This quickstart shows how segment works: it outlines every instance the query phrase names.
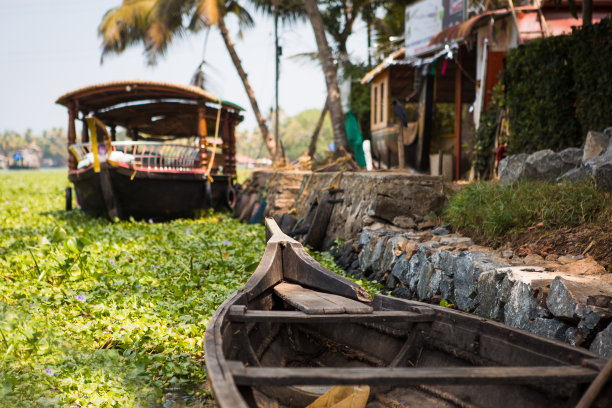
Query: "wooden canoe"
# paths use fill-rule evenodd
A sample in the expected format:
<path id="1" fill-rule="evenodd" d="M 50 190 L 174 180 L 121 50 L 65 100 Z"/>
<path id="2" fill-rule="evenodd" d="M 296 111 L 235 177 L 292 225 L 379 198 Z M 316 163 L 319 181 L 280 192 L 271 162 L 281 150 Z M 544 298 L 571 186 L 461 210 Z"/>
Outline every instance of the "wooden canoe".
<path id="1" fill-rule="evenodd" d="M 266 221 L 268 240 L 265 253 L 259 266 L 244 287 L 233 294 L 220 306 L 210 321 L 205 336 L 206 364 L 216 403 L 225 408 L 254 407 L 307 406 L 334 385 L 369 385 L 368 407 L 399 406 L 448 407 L 569 407 L 575 405 L 606 363 L 604 359 L 588 351 L 468 314 L 427 304 L 379 295 L 371 299 L 364 289 L 326 269 L 309 256 L 298 242 L 283 234 L 274 222 Z M 612 407 L 612 386 L 608 382 L 591 406 Z"/>

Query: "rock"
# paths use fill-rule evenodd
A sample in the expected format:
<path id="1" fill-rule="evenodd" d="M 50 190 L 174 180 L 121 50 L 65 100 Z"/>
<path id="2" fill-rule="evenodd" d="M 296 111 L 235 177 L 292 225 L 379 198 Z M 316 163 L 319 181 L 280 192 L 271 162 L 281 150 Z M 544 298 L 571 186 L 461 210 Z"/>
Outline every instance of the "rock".
<path id="1" fill-rule="evenodd" d="M 450 233 L 447 228 L 442 227 L 438 227 L 434 229 L 433 234 L 439 236 L 444 236 L 449 234 Z"/>
<path id="2" fill-rule="evenodd" d="M 417 284 L 417 294 L 420 300 L 431 300 L 435 296 L 440 294 L 440 284 L 443 277 L 443 273 L 439 270 L 434 269 L 430 263 L 427 268 L 423 268 Z"/>
<path id="3" fill-rule="evenodd" d="M 380 269 L 380 263 L 382 259 L 382 254 L 389 238 L 388 234 L 371 234 L 368 239 L 370 240 L 364 245 L 359 257 L 359 261 L 360 269 L 365 273 L 372 272 L 378 272 Z M 361 237 L 359 242 L 362 242 Z"/>
<path id="4" fill-rule="evenodd" d="M 406 259 L 410 259 L 416 252 L 418 248 L 418 244 L 416 242 L 412 241 L 408 241 L 404 247 L 404 251 Z"/>
<path id="5" fill-rule="evenodd" d="M 427 258 L 426 251 L 426 247 L 421 245 L 414 256 L 410 259 L 409 264 L 409 271 L 405 275 L 405 281 L 403 282 L 411 291 L 416 292 L 417 290 L 417 285 L 421 277 L 427 275 L 433 267 Z"/>
<path id="6" fill-rule="evenodd" d="M 477 287 L 478 277 L 484 272 L 507 266 L 507 264 L 500 264 L 492 260 L 488 254 L 480 252 L 463 252 L 456 258 L 454 274 L 455 298 L 456 303 L 459 310 L 470 312 L 474 311 L 478 304 L 477 293 Z"/>
<path id="7" fill-rule="evenodd" d="M 507 280 L 504 280 L 508 271 L 504 269 L 496 269 L 498 270 L 489 271 L 482 273 L 478 278 L 477 284 L 478 290 L 478 302 L 479 304 L 475 312 L 478 315 L 483 317 L 500 321 L 504 321 L 504 305 L 505 303 L 500 296 L 505 282 L 507 287 Z"/>
<path id="8" fill-rule="evenodd" d="M 452 235 L 448 236 L 444 236 L 440 238 L 440 242 L 442 245 L 453 246 L 469 246 L 473 245 L 473 241 L 468 237 L 463 237 L 455 235 Z"/>
<path id="9" fill-rule="evenodd" d="M 612 191 L 612 149 L 608 148 L 605 153 L 595 157 L 593 157 L 585 161 L 585 166 L 591 173 L 598 188 L 607 191 Z"/>
<path id="10" fill-rule="evenodd" d="M 513 251 L 508 249 L 509 250 L 504 250 L 500 252 L 500 256 L 501 256 L 504 258 L 510 259 L 513 258 L 514 254 L 514 252 Z"/>
<path id="11" fill-rule="evenodd" d="M 612 322 L 603 330 L 596 335 L 589 349 L 592 352 L 603 356 L 607 358 L 612 358 Z"/>
<path id="12" fill-rule="evenodd" d="M 580 168 L 575 168 L 568 171 L 559 177 L 557 178 L 556 182 L 563 182 L 563 181 L 572 183 L 576 183 L 585 182 L 589 180 L 591 176 L 591 169 L 586 167 L 578 167 Z"/>
<path id="13" fill-rule="evenodd" d="M 408 280 L 406 276 L 410 270 L 410 260 L 406 257 L 402 255 L 397 261 L 392 269 L 392 275 L 396 277 L 401 283 L 405 284 Z"/>
<path id="14" fill-rule="evenodd" d="M 396 277 L 392 274 L 389 274 L 385 282 L 385 289 L 392 291 L 396 286 L 398 282 Z"/>
<path id="15" fill-rule="evenodd" d="M 365 229 L 360 233 L 359 246 L 364 247 L 373 240 L 381 236 L 389 235 L 393 233 L 392 232 L 383 230 Z"/>
<path id="16" fill-rule="evenodd" d="M 523 262 L 527 265 L 539 264 L 543 262 L 544 258 L 541 256 L 537 254 L 528 254 L 523 258 Z"/>
<path id="17" fill-rule="evenodd" d="M 564 341 L 568 341 L 568 335 L 572 335 L 571 331 L 572 327 L 561 321 L 554 319 L 536 317 L 529 325 L 528 330 L 532 333 L 556 340 Z"/>
<path id="18" fill-rule="evenodd" d="M 400 235 L 396 235 L 388 239 L 382 258 L 382 261 L 380 265 L 380 272 L 391 272 L 394 265 L 398 258 L 403 252 L 400 248 L 405 247 L 408 241 L 406 238 Z"/>
<path id="19" fill-rule="evenodd" d="M 530 321 L 536 318 L 538 312 L 536 299 L 532 295 L 531 285 L 522 281 L 517 281 L 511 288 L 507 303 L 504 306 L 504 322 L 510 326 L 522 329 L 528 329 Z"/>
<path id="20" fill-rule="evenodd" d="M 599 304 L 609 304 L 609 302 L 604 302 L 606 298 L 612 300 L 612 285 L 599 281 L 592 281 L 577 277 L 575 281 L 559 277 L 556 277 L 550 285 L 550 292 L 547 298 L 546 304 L 551 313 L 556 317 L 577 323 L 583 339 L 587 339 L 591 333 L 592 330 L 602 323 L 609 321 L 612 317 L 612 310 L 608 308 L 603 308 L 596 305 Z"/>
<path id="21" fill-rule="evenodd" d="M 564 163 L 558 154 L 549 149 L 542 150 L 529 155 L 525 162 L 525 166 L 524 177 L 529 180 L 535 180 L 552 181 L 556 179 L 564 173 Z"/>
<path id="22" fill-rule="evenodd" d="M 412 292 L 407 288 L 401 285 L 397 287 L 392 291 L 392 296 L 396 297 L 401 298 L 409 299 L 412 298 Z"/>
<path id="23" fill-rule="evenodd" d="M 454 280 L 455 258 L 448 250 L 440 250 L 433 253 L 430 259 L 433 267 L 436 271 L 440 271 L 441 273 L 439 285 L 441 298 L 446 300 L 451 303 L 455 303 L 454 290 Z"/>
<path id="24" fill-rule="evenodd" d="M 511 155 L 506 157 L 499 162 L 499 169 L 500 185 L 509 185 L 522 179 L 524 175 L 525 169 L 525 163 L 529 155 L 526 153 L 519 153 L 521 154 Z"/>
<path id="25" fill-rule="evenodd" d="M 416 228 L 416 223 L 414 219 L 414 218 L 406 216 L 398 216 L 394 218 L 393 219 L 392 223 L 397 226 L 401 228 L 408 229 L 412 229 Z"/>
<path id="26" fill-rule="evenodd" d="M 602 132 L 612 139 L 612 127 L 609 127 L 607 128 Z"/>
<path id="27" fill-rule="evenodd" d="M 501 284 L 497 293 L 497 303 L 487 309 L 483 309 L 483 311 L 489 310 L 491 314 L 499 316 L 503 307 L 503 322 L 511 326 L 528 330 L 530 322 L 537 317 L 546 317 L 545 309 L 543 300 L 537 300 L 538 293 L 542 294 L 553 278 L 550 273 L 544 272 L 544 267 L 530 267 L 532 268 L 514 266 L 510 267 L 500 268 L 500 270 L 506 270 L 506 275 Z"/>
<path id="28" fill-rule="evenodd" d="M 558 152 L 559 157 L 562 161 L 564 163 L 563 170 L 565 173 L 569 170 L 577 167 L 581 165 L 583 154 L 583 150 L 579 148 L 570 147 Z"/>
<path id="29" fill-rule="evenodd" d="M 582 160 L 584 162 L 592 158 L 600 155 L 605 152 L 607 148 L 610 141 L 610 137 L 603 133 L 593 131 L 589 131 L 586 138 Z"/>
<path id="30" fill-rule="evenodd" d="M 417 224 L 417 229 L 420 231 L 433 228 L 435 225 L 433 222 L 429 221 L 424 221 Z"/>

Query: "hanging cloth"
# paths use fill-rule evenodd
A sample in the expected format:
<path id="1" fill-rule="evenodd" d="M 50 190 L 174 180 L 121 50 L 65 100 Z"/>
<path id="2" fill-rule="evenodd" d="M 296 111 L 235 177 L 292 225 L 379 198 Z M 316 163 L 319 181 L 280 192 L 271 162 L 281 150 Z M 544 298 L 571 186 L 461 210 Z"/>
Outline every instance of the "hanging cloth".
<path id="1" fill-rule="evenodd" d="M 354 153 L 355 160 L 360 167 L 365 167 L 366 165 L 365 155 L 363 149 L 362 142 L 363 144 L 363 138 L 359 128 L 359 124 L 357 119 L 352 110 L 349 110 L 346 117 L 345 122 L 345 126 L 347 134 L 347 139 L 349 144 L 351 148 Z"/>

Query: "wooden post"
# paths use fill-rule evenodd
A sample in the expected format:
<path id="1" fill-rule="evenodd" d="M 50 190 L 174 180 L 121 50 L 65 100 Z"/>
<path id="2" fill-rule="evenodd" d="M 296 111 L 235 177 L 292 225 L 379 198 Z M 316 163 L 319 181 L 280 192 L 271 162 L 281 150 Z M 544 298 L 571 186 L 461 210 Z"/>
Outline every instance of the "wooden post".
<path id="1" fill-rule="evenodd" d="M 89 141 L 89 132 L 87 123 L 85 120 L 85 118 L 83 118 L 82 130 L 81 135 L 81 142 L 84 143 L 88 143 Z"/>
<path id="2" fill-rule="evenodd" d="M 69 115 L 68 132 L 68 147 L 76 143 L 76 128 L 75 122 L 77 113 L 76 102 L 70 102 L 68 108 Z M 77 168 L 77 164 L 76 159 L 73 154 L 69 150 L 68 155 L 68 166 L 70 170 L 74 170 Z"/>
<path id="3" fill-rule="evenodd" d="M 199 168 L 206 168 L 208 164 L 207 143 L 206 137 L 207 129 L 206 131 L 205 106 L 198 106 L 198 136 L 199 158 Z M 220 105 L 218 109 L 221 109 Z"/>
<path id="4" fill-rule="evenodd" d="M 404 128 L 401 122 L 400 122 L 397 127 L 398 128 L 397 137 L 398 160 L 398 165 L 399 169 L 404 169 L 405 165 L 404 150 L 404 144 L 403 140 Z"/>
<path id="5" fill-rule="evenodd" d="M 455 76 L 455 116 L 456 114 L 455 123 L 455 175 L 454 180 L 460 180 L 461 142 L 461 132 L 462 122 L 461 118 L 462 110 L 462 100 L 461 96 L 462 92 L 462 73 L 460 67 L 462 54 L 461 52 L 461 48 L 459 48 L 457 58 L 457 64 Z"/>
<path id="6" fill-rule="evenodd" d="M 223 151 L 225 159 L 224 169 L 224 173 L 231 176 L 235 175 L 235 121 L 232 115 L 226 112 L 223 131 L 224 139 L 224 151 Z"/>

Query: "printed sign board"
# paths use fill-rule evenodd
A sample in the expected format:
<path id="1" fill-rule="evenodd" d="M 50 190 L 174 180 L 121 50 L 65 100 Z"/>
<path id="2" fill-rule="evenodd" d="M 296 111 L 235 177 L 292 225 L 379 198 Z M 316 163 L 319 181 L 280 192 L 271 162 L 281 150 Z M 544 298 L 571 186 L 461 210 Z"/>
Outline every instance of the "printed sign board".
<path id="1" fill-rule="evenodd" d="M 444 29 L 463 22 L 464 0 L 420 0 L 414 4 L 405 8 L 405 40 L 406 56 L 412 56 L 428 48 L 428 45 L 432 37 L 440 31 Z"/>

